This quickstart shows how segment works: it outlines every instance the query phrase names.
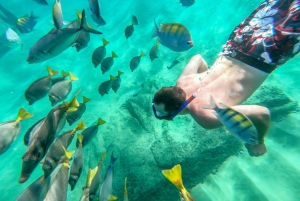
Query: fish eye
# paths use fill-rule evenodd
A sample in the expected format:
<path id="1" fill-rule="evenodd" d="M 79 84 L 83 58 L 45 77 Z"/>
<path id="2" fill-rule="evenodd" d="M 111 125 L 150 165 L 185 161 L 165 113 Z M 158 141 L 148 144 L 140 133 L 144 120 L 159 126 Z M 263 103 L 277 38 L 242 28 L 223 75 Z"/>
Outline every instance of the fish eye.
<path id="1" fill-rule="evenodd" d="M 30 56 L 29 59 L 30 60 L 34 60 L 36 58 L 34 56 Z"/>

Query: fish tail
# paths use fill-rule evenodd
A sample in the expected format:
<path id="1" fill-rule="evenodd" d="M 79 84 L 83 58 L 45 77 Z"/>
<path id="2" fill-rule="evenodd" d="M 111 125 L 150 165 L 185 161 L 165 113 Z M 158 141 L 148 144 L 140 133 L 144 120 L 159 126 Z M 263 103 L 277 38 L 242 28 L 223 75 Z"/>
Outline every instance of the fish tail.
<path id="1" fill-rule="evenodd" d="M 89 169 L 87 179 L 86 186 L 88 189 L 91 185 L 92 181 L 94 178 L 97 172 L 98 168 L 98 166 L 97 166 L 93 169 Z"/>
<path id="2" fill-rule="evenodd" d="M 110 75 L 110 80 L 112 81 L 118 79 L 114 76 Z"/>
<path id="3" fill-rule="evenodd" d="M 80 10 L 79 12 L 76 8 L 75 11 L 78 19 L 80 19 L 81 21 L 82 15 L 80 12 Z"/>
<path id="4" fill-rule="evenodd" d="M 105 157 L 106 153 L 107 152 L 102 152 L 101 157 L 99 162 L 101 165 L 104 157 Z"/>
<path id="5" fill-rule="evenodd" d="M 90 101 L 91 101 L 91 99 L 84 96 L 81 98 L 83 98 L 83 102 L 84 104 Z"/>
<path id="6" fill-rule="evenodd" d="M 81 134 L 77 134 L 77 137 L 80 145 L 82 145 L 83 137 L 83 135 Z"/>
<path id="7" fill-rule="evenodd" d="M 69 113 L 77 110 L 77 108 L 79 105 L 78 101 L 76 96 L 74 96 L 74 98 L 70 101 L 72 102 L 66 103 L 65 104 L 66 106 L 70 108 L 69 109 L 68 108 L 67 113 Z"/>
<path id="8" fill-rule="evenodd" d="M 118 57 L 114 51 L 112 51 L 112 58 L 118 58 Z"/>
<path id="9" fill-rule="evenodd" d="M 158 27 L 155 21 L 155 20 L 154 18 L 155 31 L 153 35 L 152 34 L 152 38 L 157 36 L 159 31 Z"/>
<path id="10" fill-rule="evenodd" d="M 27 112 L 24 108 L 20 108 L 18 113 L 18 117 L 17 117 L 16 121 L 19 122 L 28 118 L 32 117 L 34 115 L 32 114 Z"/>
<path id="11" fill-rule="evenodd" d="M 118 70 L 118 76 L 123 74 L 123 72 Z"/>
<path id="12" fill-rule="evenodd" d="M 98 118 L 97 126 L 99 126 L 105 124 L 106 122 L 100 118 Z"/>
<path id="13" fill-rule="evenodd" d="M 114 164 L 118 158 L 119 157 L 114 157 L 113 154 L 112 152 L 110 164 L 112 166 L 114 166 Z"/>
<path id="14" fill-rule="evenodd" d="M 69 73 L 62 70 L 62 75 L 64 78 L 70 75 L 69 74 Z"/>
<path id="15" fill-rule="evenodd" d="M 162 170 L 162 174 L 174 185 L 175 185 L 178 190 L 180 191 L 185 188 L 184 187 L 182 181 L 182 172 L 180 164 L 177 165 L 176 165 L 170 170 Z"/>
<path id="16" fill-rule="evenodd" d="M 142 56 L 146 56 L 146 54 L 142 51 L 140 55 L 142 58 Z"/>
<path id="17" fill-rule="evenodd" d="M 181 191 L 181 195 L 184 199 L 185 200 L 192 201 L 196 201 L 196 199 L 192 197 L 192 196 L 184 187 Z"/>
<path id="18" fill-rule="evenodd" d="M 63 145 L 62 146 L 62 147 L 64 151 L 64 158 L 65 156 L 64 161 L 66 163 L 71 160 L 71 158 L 75 151 L 74 150 L 72 151 L 67 151 Z"/>
<path id="19" fill-rule="evenodd" d="M 210 97 L 210 105 L 206 106 L 202 106 L 203 109 L 210 109 L 214 110 L 214 109 L 218 108 L 218 107 L 215 102 L 211 94 Z"/>
<path id="20" fill-rule="evenodd" d="M 69 73 L 71 82 L 72 81 L 78 80 L 79 79 L 70 72 Z"/>
<path id="21" fill-rule="evenodd" d="M 74 130 L 77 131 L 78 130 L 82 130 L 86 128 L 86 126 L 83 121 L 83 119 L 77 126 Z"/>
<path id="22" fill-rule="evenodd" d="M 49 66 L 45 67 L 47 68 L 48 74 L 50 77 L 51 77 L 59 73 L 60 72 L 56 71 Z"/>
<path id="23" fill-rule="evenodd" d="M 108 199 L 108 201 L 114 201 L 118 199 L 116 196 L 112 195 L 110 195 Z"/>
<path id="24" fill-rule="evenodd" d="M 107 46 L 105 45 L 109 44 L 109 40 L 108 42 L 107 40 L 103 38 L 102 40 L 103 42 L 103 46 Z"/>
<path id="25" fill-rule="evenodd" d="M 79 30 L 83 30 L 82 29 L 86 31 L 87 32 L 93 33 L 96 34 L 102 34 L 102 33 L 98 31 L 87 26 L 86 22 L 85 11 L 83 8 L 81 19 L 81 24 Z"/>

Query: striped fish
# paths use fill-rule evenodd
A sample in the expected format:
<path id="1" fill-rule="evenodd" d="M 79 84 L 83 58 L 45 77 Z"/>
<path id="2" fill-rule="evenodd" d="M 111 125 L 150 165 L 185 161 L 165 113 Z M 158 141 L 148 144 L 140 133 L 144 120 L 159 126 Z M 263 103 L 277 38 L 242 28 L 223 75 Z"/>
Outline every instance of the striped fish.
<path id="1" fill-rule="evenodd" d="M 188 50 L 193 47 L 194 44 L 191 36 L 190 33 L 185 26 L 179 23 L 160 24 L 161 28 L 160 31 L 158 28 L 155 22 L 154 22 L 156 29 L 156 30 L 152 37 L 158 36 L 158 41 L 163 45 L 174 51 L 179 52 L 185 51 Z"/>
<path id="2" fill-rule="evenodd" d="M 258 134 L 256 129 L 252 122 L 248 117 L 241 113 L 229 107 L 228 107 L 221 103 L 221 107 L 218 107 L 215 102 L 212 96 L 211 97 L 211 105 L 201 107 L 204 109 L 212 109 L 214 110 L 213 114 L 215 114 L 220 121 L 232 135 L 239 139 L 245 143 L 254 145 L 261 144 L 261 143 L 258 139 Z"/>
<path id="3" fill-rule="evenodd" d="M 32 11 L 30 16 L 26 15 L 20 18 L 18 18 L 16 25 L 20 32 L 23 33 L 27 33 L 31 32 L 34 28 L 37 22 L 37 20 L 35 20 L 39 17 L 35 16 L 34 15 Z"/>

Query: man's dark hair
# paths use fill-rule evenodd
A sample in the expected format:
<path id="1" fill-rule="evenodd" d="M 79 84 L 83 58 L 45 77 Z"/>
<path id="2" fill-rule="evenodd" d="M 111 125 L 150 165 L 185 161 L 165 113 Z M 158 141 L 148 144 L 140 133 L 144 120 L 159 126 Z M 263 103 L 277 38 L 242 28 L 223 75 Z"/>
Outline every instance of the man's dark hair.
<path id="1" fill-rule="evenodd" d="M 175 86 L 172 86 L 168 87 L 163 87 L 158 91 L 156 92 L 153 100 L 155 104 L 159 104 L 164 103 L 166 112 L 171 113 L 178 109 L 184 102 L 186 99 L 186 93 L 179 87 Z"/>

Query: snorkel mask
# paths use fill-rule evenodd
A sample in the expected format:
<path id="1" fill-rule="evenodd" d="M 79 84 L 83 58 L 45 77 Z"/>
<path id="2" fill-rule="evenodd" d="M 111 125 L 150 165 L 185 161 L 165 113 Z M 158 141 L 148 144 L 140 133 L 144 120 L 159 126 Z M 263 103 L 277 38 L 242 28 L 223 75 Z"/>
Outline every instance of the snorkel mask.
<path id="1" fill-rule="evenodd" d="M 158 111 L 157 113 L 156 109 L 154 105 L 154 103 L 152 100 L 152 109 L 154 114 L 157 119 L 162 120 L 168 120 L 170 121 L 178 115 L 190 102 L 196 98 L 196 96 L 197 95 L 193 94 L 191 96 L 187 98 L 183 104 L 176 110 L 171 114 L 166 116 L 162 116 L 158 115 Z"/>

